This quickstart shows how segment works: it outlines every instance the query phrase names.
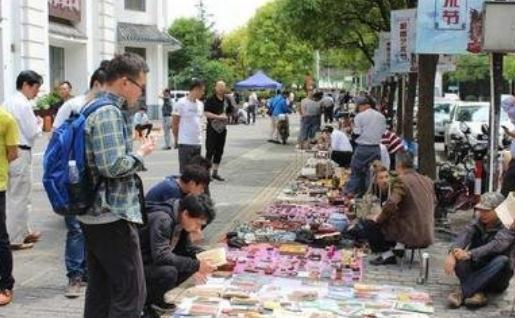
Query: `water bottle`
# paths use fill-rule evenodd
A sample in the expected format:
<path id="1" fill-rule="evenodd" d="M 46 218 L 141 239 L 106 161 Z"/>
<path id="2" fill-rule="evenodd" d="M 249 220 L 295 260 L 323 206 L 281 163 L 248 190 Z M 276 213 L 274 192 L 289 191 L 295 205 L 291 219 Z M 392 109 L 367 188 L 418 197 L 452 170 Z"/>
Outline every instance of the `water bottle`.
<path id="1" fill-rule="evenodd" d="M 69 180 L 70 184 L 76 184 L 78 183 L 80 178 L 79 173 L 76 162 L 75 160 L 71 160 L 68 162 L 69 174 Z"/>

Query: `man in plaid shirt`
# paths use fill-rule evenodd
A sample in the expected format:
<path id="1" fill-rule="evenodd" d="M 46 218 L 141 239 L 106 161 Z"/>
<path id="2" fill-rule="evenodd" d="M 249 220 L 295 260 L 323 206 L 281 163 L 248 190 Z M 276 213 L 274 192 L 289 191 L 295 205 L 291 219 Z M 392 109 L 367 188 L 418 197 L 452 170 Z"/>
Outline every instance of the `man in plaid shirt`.
<path id="1" fill-rule="evenodd" d="M 144 169 L 143 158 L 154 151 L 155 142 L 151 139 L 145 141 L 136 152 L 133 152 L 128 107 L 134 107 L 145 89 L 146 75 L 148 67 L 144 60 L 136 54 L 126 53 L 115 57 L 110 61 L 106 71 L 106 90 L 102 97 L 110 100 L 113 104 L 102 107 L 89 116 L 86 123 L 86 155 L 89 171 L 95 183 L 100 180 L 95 201 L 87 214 L 77 217 L 83 226 L 87 249 L 88 285 L 86 296 L 84 317 L 137 318 L 142 312 L 146 296 L 144 275 L 137 226 L 143 223 L 142 207 L 140 201 L 141 181 L 136 173 Z"/>

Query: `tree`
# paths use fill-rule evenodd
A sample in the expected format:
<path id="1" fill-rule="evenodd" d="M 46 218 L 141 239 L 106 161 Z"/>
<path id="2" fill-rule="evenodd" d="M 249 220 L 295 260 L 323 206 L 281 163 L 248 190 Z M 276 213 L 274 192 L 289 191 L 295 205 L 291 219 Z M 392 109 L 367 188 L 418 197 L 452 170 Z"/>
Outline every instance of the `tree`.
<path id="1" fill-rule="evenodd" d="M 237 78 L 245 78 L 248 74 L 249 68 L 250 68 L 246 51 L 248 40 L 248 32 L 247 27 L 240 27 L 222 38 L 221 48 L 222 52 L 222 60 L 224 64 L 225 64 L 233 70 L 234 74 Z"/>
<path id="2" fill-rule="evenodd" d="M 457 58 L 456 65 L 456 70 L 450 73 L 449 74 L 449 79 L 453 81 L 461 82 L 481 80 L 487 79 L 489 76 L 489 64 L 487 55 L 462 55 Z"/>
<path id="3" fill-rule="evenodd" d="M 436 177 L 436 161 L 434 143 L 434 90 L 436 70 L 439 55 L 419 55 L 419 63 L 418 69 L 419 75 L 418 79 L 419 83 L 419 108 L 417 116 L 418 125 L 417 129 L 419 145 L 418 150 L 419 168 L 422 173 L 433 179 Z"/>
<path id="4" fill-rule="evenodd" d="M 313 48 L 310 44 L 297 38 L 291 31 L 291 29 L 283 18 L 282 13 L 283 0 L 276 0 L 265 5 L 257 10 L 256 14 L 249 22 L 247 26 L 248 37 L 245 52 L 249 66 L 253 70 L 262 69 L 272 77 L 288 85 L 295 83 L 301 83 L 306 72 L 312 69 L 314 63 Z"/>
<path id="5" fill-rule="evenodd" d="M 208 29 L 202 21 L 196 18 L 179 18 L 171 25 L 168 31 L 169 34 L 181 42 L 182 48 L 170 54 L 170 69 L 176 74 L 184 69 L 189 67 L 193 61 L 198 58 L 202 58 L 206 59 L 210 56 L 211 47 L 214 37 L 213 33 Z"/>

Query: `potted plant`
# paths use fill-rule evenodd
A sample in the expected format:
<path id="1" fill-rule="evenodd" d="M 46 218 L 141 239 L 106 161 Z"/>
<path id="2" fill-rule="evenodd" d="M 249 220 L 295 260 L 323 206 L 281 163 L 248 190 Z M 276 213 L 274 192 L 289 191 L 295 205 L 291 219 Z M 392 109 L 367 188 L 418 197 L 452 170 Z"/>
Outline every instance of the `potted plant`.
<path id="1" fill-rule="evenodd" d="M 56 92 L 51 92 L 51 93 L 41 96 L 37 101 L 34 108 L 34 113 L 38 116 L 44 118 L 44 131 L 48 131 L 51 129 L 53 118 L 57 112 L 58 108 L 54 106 L 60 101 L 60 99 Z"/>

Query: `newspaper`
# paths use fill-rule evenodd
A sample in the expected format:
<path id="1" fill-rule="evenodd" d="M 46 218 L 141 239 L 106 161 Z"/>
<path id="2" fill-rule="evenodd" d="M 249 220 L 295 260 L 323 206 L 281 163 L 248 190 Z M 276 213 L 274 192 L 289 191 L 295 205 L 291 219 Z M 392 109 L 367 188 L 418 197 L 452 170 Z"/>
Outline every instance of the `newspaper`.
<path id="1" fill-rule="evenodd" d="M 515 194 L 514 192 L 510 192 L 504 202 L 496 208 L 495 211 L 499 219 L 503 224 L 506 228 L 510 228 L 514 222 L 515 220 Z"/>

